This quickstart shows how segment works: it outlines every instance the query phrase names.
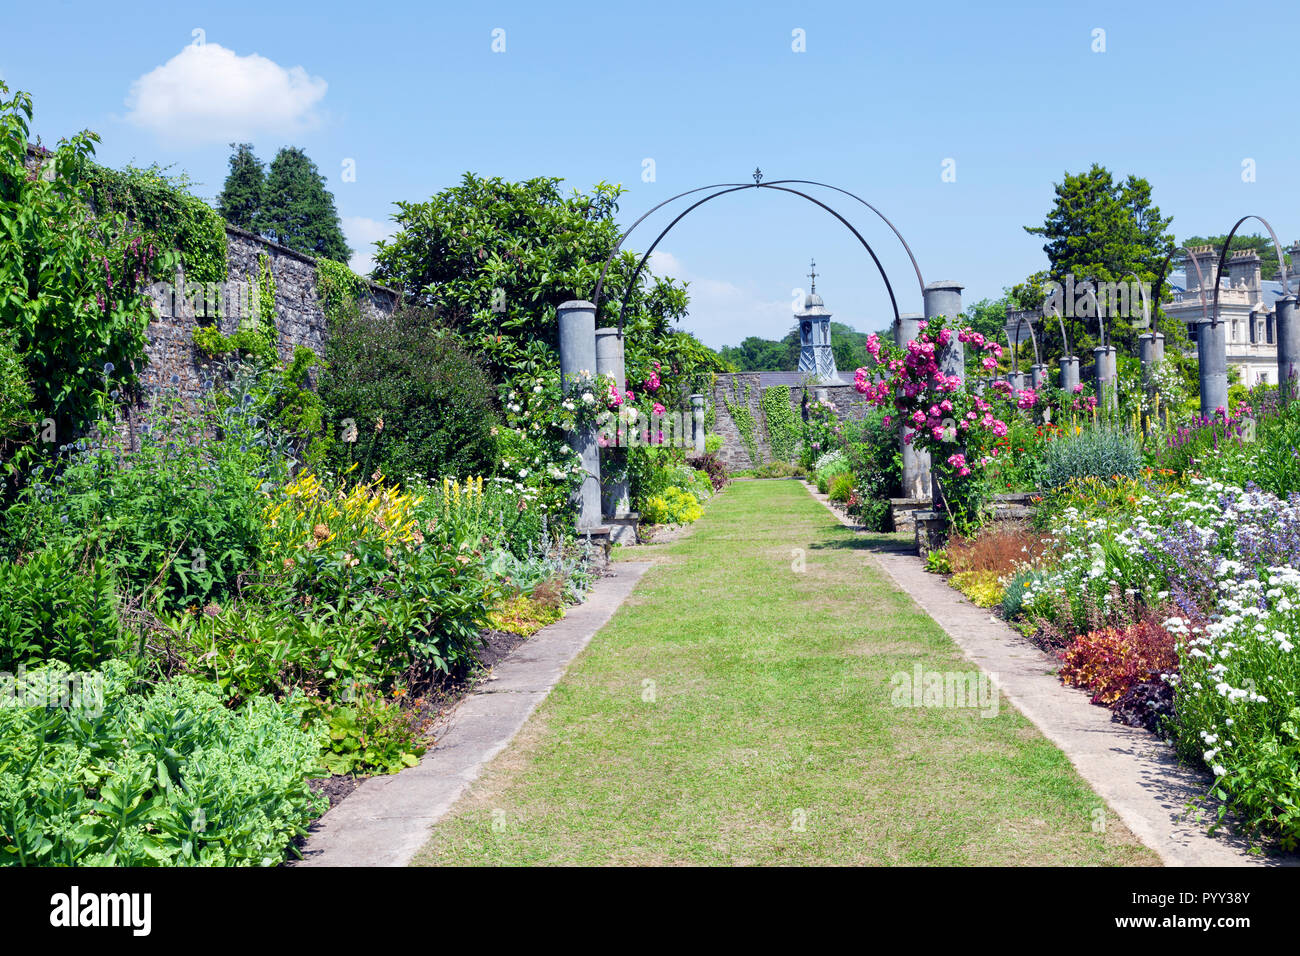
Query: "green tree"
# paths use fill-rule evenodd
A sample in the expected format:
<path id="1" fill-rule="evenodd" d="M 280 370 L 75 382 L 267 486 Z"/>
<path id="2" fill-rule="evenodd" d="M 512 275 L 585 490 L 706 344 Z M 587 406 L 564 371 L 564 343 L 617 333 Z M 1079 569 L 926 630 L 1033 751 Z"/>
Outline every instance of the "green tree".
<path id="1" fill-rule="evenodd" d="M 553 361 L 558 342 L 557 306 L 567 300 L 590 298 L 601 270 L 621 231 L 614 218 L 621 189 L 602 182 L 589 193 L 562 194 L 560 179 L 545 176 L 515 183 L 466 173 L 460 183 L 421 203 L 398 202 L 397 236 L 377 244 L 375 279 L 399 289 L 411 300 L 459 317 L 458 330 L 474 349 L 482 349 L 496 368 L 517 368 L 530 361 Z M 673 340 L 673 324 L 687 313 L 686 287 L 642 270 L 629 297 L 625 326 L 629 375 L 638 360 L 659 360 L 664 350 L 689 344 Z M 613 262 L 606 278 L 597 326 L 617 325 L 622 294 L 627 289 L 639 257 L 625 249 Z M 697 359 L 708 360 L 708 356 L 694 348 Z"/>
<path id="2" fill-rule="evenodd" d="M 235 144 L 231 143 L 233 152 L 229 159 L 229 172 L 222 190 L 217 199 L 217 209 L 226 222 L 252 232 L 258 232 L 264 198 L 265 182 L 265 172 L 262 162 L 256 158 L 250 143 Z"/>
<path id="3" fill-rule="evenodd" d="M 1055 186 L 1055 201 L 1042 226 L 1025 226 L 1026 232 L 1046 238 L 1043 248 L 1051 264 L 1045 278 L 1065 285 L 1071 275 L 1075 285 L 1087 281 L 1098 283 L 1133 281 L 1133 272 L 1139 282 L 1153 283 L 1164 259 L 1174 247 L 1173 234 L 1167 230 L 1173 217 L 1163 217 L 1152 201 L 1149 181 L 1132 175 L 1118 183 L 1106 168 L 1094 163 L 1086 173 L 1066 174 L 1063 181 Z M 1140 306 L 1131 308 L 1128 316 L 1106 316 L 1106 333 L 1113 344 L 1130 351 L 1135 347 L 1141 313 Z M 1064 319 L 1074 352 L 1079 353 L 1097 343 L 1100 328 L 1096 318 L 1065 315 Z M 1060 348 L 1059 323 L 1045 323 L 1044 335 L 1055 352 Z M 1014 290 L 1033 299 L 1033 290 Z M 1152 289 L 1153 296 L 1158 299 L 1160 290 Z M 1087 311 L 1077 307 L 1062 311 Z"/>
<path id="4" fill-rule="evenodd" d="M 346 262 L 351 254 L 343 235 L 333 196 L 326 188 L 326 182 L 314 163 L 299 147 L 287 147 L 281 149 L 271 164 L 265 187 L 260 226 L 262 234 L 283 245 L 308 255 Z"/>

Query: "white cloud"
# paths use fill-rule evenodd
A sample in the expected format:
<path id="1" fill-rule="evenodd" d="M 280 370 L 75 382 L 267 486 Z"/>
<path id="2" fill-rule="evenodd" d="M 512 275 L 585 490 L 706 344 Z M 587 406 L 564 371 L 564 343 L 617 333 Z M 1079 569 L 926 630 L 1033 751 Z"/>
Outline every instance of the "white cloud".
<path id="1" fill-rule="evenodd" d="M 396 225 L 391 222 L 383 222 L 366 217 L 341 217 L 341 224 L 348 242 L 354 251 L 349 263 L 351 270 L 360 275 L 368 275 L 374 266 L 373 255 L 374 251 L 373 244 L 380 239 L 386 239 L 395 235 Z"/>
<path id="2" fill-rule="evenodd" d="M 738 344 L 750 334 L 772 339 L 780 339 L 793 325 L 793 312 L 790 297 L 773 300 L 728 281 L 700 277 L 694 274 L 676 257 L 669 252 L 656 250 L 651 256 L 649 266 L 656 275 L 672 277 L 689 283 L 689 314 L 678 326 L 692 333 L 712 348 Z"/>
<path id="3" fill-rule="evenodd" d="M 287 69 L 255 53 L 243 56 L 214 43 L 188 46 L 164 64 L 133 82 L 126 100 L 128 121 L 169 141 L 195 144 L 252 139 L 259 131 L 290 135 L 319 124 L 316 108 L 329 86 L 323 78 L 310 76 L 301 65 Z"/>

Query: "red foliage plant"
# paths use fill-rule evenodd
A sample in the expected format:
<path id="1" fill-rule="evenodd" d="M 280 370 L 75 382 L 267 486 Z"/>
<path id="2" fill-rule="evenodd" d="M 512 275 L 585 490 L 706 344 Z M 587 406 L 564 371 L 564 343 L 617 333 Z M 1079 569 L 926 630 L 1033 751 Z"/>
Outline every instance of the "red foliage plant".
<path id="1" fill-rule="evenodd" d="M 1059 675 L 1066 684 L 1083 687 L 1093 692 L 1092 703 L 1111 706 L 1134 685 L 1152 680 L 1161 673 L 1176 670 L 1178 664 L 1177 639 L 1162 626 L 1149 620 L 1142 620 L 1122 627 L 1109 626 L 1080 636 L 1064 651 Z"/>
<path id="2" fill-rule="evenodd" d="M 982 528 L 974 538 L 953 537 L 949 542 L 946 551 L 953 571 L 992 571 L 1002 575 L 1009 574 L 1022 564 L 1034 564 L 1051 543 L 1051 539 L 1022 525 L 1010 522 L 995 522 Z"/>

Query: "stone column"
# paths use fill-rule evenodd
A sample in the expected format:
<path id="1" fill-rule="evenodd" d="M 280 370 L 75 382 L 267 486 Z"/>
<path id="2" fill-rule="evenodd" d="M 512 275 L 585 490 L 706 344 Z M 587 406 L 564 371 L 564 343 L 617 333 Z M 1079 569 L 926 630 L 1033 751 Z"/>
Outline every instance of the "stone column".
<path id="1" fill-rule="evenodd" d="M 1202 322 L 1197 327 L 1197 348 L 1199 367 L 1201 415 L 1207 418 L 1213 416 L 1218 408 L 1228 409 L 1228 391 L 1226 349 L 1226 322 Z"/>
<path id="2" fill-rule="evenodd" d="M 1163 362 L 1165 337 L 1162 333 L 1143 333 L 1138 340 L 1138 349 L 1141 366 L 1143 387 L 1149 391 L 1154 387 L 1154 376 L 1157 366 Z"/>
<path id="3" fill-rule="evenodd" d="M 626 448 L 610 445 L 603 452 L 611 474 L 623 474 L 622 478 L 613 481 L 608 474 L 602 484 L 602 507 L 604 518 L 622 518 L 630 512 L 629 492 L 625 466 L 627 453 Z M 616 327 L 595 329 L 595 371 L 598 376 L 610 375 L 621 393 L 626 391 L 625 352 L 625 342 Z"/>
<path id="4" fill-rule="evenodd" d="M 1297 379 L 1300 379 L 1300 315 L 1297 315 L 1297 300 L 1295 296 L 1287 295 L 1276 301 L 1276 314 L 1274 329 L 1277 351 L 1278 376 L 1279 390 L 1284 400 L 1288 400 L 1297 394 Z"/>
<path id="5" fill-rule="evenodd" d="M 706 436 L 705 429 L 705 395 L 698 393 L 690 395 L 693 444 L 695 454 L 704 454 L 706 449 L 705 440 Z"/>
<path id="6" fill-rule="evenodd" d="M 1005 379 L 1011 386 L 1014 391 L 1021 391 L 1024 389 L 1025 381 L 1024 373 L 1016 372 L 1012 372 L 1007 374 Z"/>
<path id="7" fill-rule="evenodd" d="M 1080 383 L 1080 364 L 1078 356 L 1062 356 L 1059 361 L 1060 373 L 1060 386 L 1063 391 L 1070 392 Z"/>
<path id="8" fill-rule="evenodd" d="M 902 441 L 902 436 L 905 426 L 900 426 L 899 437 L 903 466 L 902 480 L 904 498 L 924 498 L 930 496 L 930 461 L 928 452 L 914 448 L 911 444 Z M 902 313 L 894 329 L 895 346 L 905 348 L 907 343 L 914 340 L 920 332 L 919 326 L 924 317 L 922 313 Z"/>
<path id="9" fill-rule="evenodd" d="M 1048 370 L 1046 365 L 1041 363 L 1035 363 L 1031 368 L 1031 382 L 1032 386 L 1036 391 L 1044 386 L 1048 380 Z"/>
<path id="10" fill-rule="evenodd" d="M 570 378 L 580 372 L 595 373 L 596 366 L 595 305 L 583 300 L 570 300 L 560 305 L 557 310 L 559 325 L 560 360 L 563 387 L 566 393 L 571 389 Z M 595 426 L 591 425 L 571 434 L 571 445 L 579 453 L 585 476 L 574 502 L 577 512 L 577 529 L 581 532 L 601 526 L 601 496 L 599 450 Z"/>
<path id="11" fill-rule="evenodd" d="M 1098 408 L 1107 411 L 1115 411 L 1118 402 L 1117 385 L 1117 349 L 1113 346 L 1099 346 L 1093 349 L 1094 359 L 1094 384 L 1097 395 Z"/>
<path id="12" fill-rule="evenodd" d="M 951 279 L 926 284 L 923 290 L 923 309 L 927 320 L 943 316 L 955 327 L 962 311 L 961 284 Z M 954 333 L 952 339 L 936 356 L 942 374 L 965 379 L 964 358 L 964 347 Z M 937 509 L 942 503 L 942 490 L 939 484 L 930 479 L 932 502 Z M 931 463 L 927 461 L 927 470 Z"/>
<path id="13" fill-rule="evenodd" d="M 951 279 L 927 284 L 923 290 L 924 315 L 927 320 L 944 315 L 954 327 L 962 310 L 961 285 Z M 953 339 L 937 358 L 942 372 L 948 376 L 956 375 L 964 380 L 964 346 L 957 338 L 954 330 Z"/>

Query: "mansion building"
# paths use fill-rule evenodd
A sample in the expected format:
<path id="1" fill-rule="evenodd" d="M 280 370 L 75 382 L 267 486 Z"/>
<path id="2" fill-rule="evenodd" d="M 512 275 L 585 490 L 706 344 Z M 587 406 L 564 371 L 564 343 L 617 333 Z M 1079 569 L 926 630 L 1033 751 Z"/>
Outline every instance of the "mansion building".
<path id="1" fill-rule="evenodd" d="M 1206 310 L 1212 317 L 1215 282 L 1219 282 L 1219 314 L 1225 325 L 1227 365 L 1239 369 L 1242 384 L 1250 387 L 1259 384 L 1278 384 L 1275 326 L 1275 302 L 1285 294 L 1281 281 L 1261 281 L 1261 261 L 1255 250 L 1238 250 L 1232 253 L 1226 264 L 1227 275 L 1216 276 L 1219 254 L 1212 246 L 1205 245 L 1188 249 L 1182 272 L 1172 273 L 1167 280 L 1173 291 L 1172 301 L 1161 304 L 1165 315 L 1186 325 L 1190 339 L 1195 343 L 1197 325 L 1203 321 L 1201 291 L 1205 294 Z M 1300 289 L 1300 243 L 1288 249 L 1293 263 L 1288 278 L 1293 295 Z M 1205 281 L 1202 289 L 1196 266 Z"/>

